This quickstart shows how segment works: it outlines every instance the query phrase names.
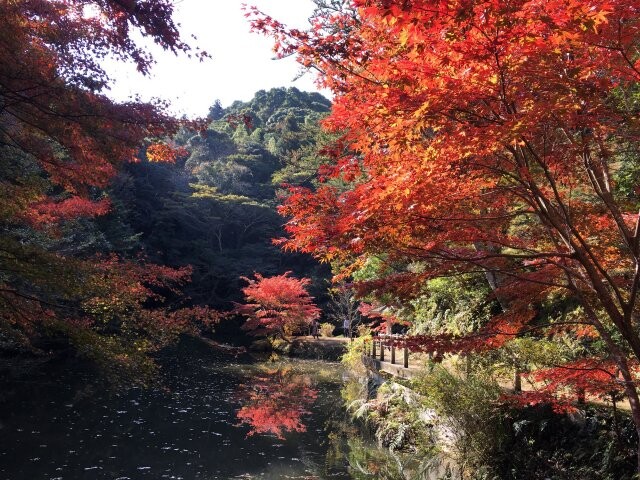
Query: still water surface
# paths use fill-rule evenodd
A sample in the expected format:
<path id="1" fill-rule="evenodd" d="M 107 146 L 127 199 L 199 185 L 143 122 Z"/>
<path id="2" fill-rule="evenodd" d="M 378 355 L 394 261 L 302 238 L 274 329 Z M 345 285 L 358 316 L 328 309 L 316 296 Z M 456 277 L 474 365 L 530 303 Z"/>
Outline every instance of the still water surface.
<path id="1" fill-rule="evenodd" d="M 373 445 L 363 443 L 357 431 L 346 420 L 340 392 L 343 373 L 339 364 L 315 361 L 260 362 L 247 356 L 239 359 L 200 347 L 167 358 L 162 388 L 110 392 L 95 376 L 74 371 L 72 365 L 57 365 L 54 371 L 43 371 L 25 378 L 2 381 L 6 388 L 0 394 L 0 480 L 103 480 L 169 479 L 200 480 L 229 479 L 327 479 L 382 478 L 361 464 L 379 458 Z M 353 448 L 361 449 L 354 466 Z"/>

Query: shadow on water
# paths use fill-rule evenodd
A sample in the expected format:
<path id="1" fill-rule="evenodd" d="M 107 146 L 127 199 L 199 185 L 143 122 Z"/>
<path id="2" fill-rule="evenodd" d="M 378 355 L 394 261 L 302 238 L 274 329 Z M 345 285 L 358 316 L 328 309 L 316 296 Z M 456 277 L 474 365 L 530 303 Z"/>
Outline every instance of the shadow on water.
<path id="1" fill-rule="evenodd" d="M 339 364 L 314 361 L 295 361 L 259 362 L 248 357 L 237 359 L 188 342 L 163 358 L 165 375 L 162 386 L 145 390 L 109 391 L 92 372 L 82 371 L 71 360 L 41 368 L 27 377 L 2 379 L 3 386 L 0 395 L 0 480 L 75 480 L 198 479 L 205 480 L 242 478 L 279 479 L 400 479 L 408 478 L 393 469 L 398 460 L 362 438 L 359 431 L 347 421 L 340 390 L 344 382 Z"/>

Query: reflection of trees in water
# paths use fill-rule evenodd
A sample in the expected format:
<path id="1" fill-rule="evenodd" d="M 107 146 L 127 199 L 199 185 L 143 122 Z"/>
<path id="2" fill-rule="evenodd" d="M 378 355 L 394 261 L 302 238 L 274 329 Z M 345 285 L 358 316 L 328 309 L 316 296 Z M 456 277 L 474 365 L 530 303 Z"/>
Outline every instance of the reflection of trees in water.
<path id="1" fill-rule="evenodd" d="M 318 393 L 311 381 L 309 376 L 298 374 L 291 369 L 286 368 L 267 369 L 256 375 L 247 383 L 240 385 L 237 395 L 242 405 L 237 414 L 240 424 L 247 424 L 250 428 L 248 435 L 263 433 L 272 433 L 282 440 L 284 433 L 289 432 L 306 432 L 306 427 L 302 420 L 303 416 L 311 413 L 308 409 L 317 397 Z"/>
<path id="2" fill-rule="evenodd" d="M 421 439 L 413 445 L 395 451 L 383 447 L 376 442 L 375 430 L 381 426 L 378 422 L 383 421 L 376 412 L 372 417 L 365 416 L 356 422 L 356 417 L 333 422 L 329 429 L 331 433 L 329 437 L 330 444 L 327 456 L 327 463 L 335 465 L 347 463 L 352 480 L 371 480 L 375 479 L 398 480 L 428 480 L 455 479 L 460 478 L 439 454 L 434 445 Z M 371 391 L 368 381 L 352 377 L 345 380 L 341 393 L 346 408 L 356 403 L 368 400 L 376 393 Z M 399 420 L 399 411 L 392 415 L 392 420 Z"/>
<path id="3" fill-rule="evenodd" d="M 438 480 L 458 478 L 446 465 L 442 465 L 437 457 L 431 451 L 426 455 L 418 455 L 411 453 L 383 449 L 358 437 L 354 437 L 347 440 L 347 459 L 349 464 L 351 477 L 355 480 L 370 480 L 375 479 L 398 480 Z"/>
<path id="4" fill-rule="evenodd" d="M 365 426 L 354 423 L 345 407 L 358 398 L 367 398 L 370 393 L 367 382 L 359 382 L 351 377 L 343 385 L 341 393 L 345 405 L 321 397 L 313 410 L 327 409 L 328 416 L 324 423 L 326 453 L 322 459 L 300 452 L 300 458 L 310 478 L 343 478 L 345 469 L 352 480 L 417 480 L 456 479 L 460 477 L 447 472 L 447 466 L 440 463 L 437 453 L 427 445 L 412 449 L 391 451 L 378 445 L 373 434 Z M 237 389 L 236 397 L 242 406 L 236 414 L 240 425 L 249 425 L 248 435 L 271 434 L 283 440 L 285 433 L 306 431 L 304 417 L 309 414 L 325 381 L 334 382 L 335 369 L 327 369 L 325 373 L 314 363 L 311 371 L 306 370 L 304 365 L 267 368 L 263 367 Z M 271 478 L 277 478 L 277 473 L 271 472 Z"/>

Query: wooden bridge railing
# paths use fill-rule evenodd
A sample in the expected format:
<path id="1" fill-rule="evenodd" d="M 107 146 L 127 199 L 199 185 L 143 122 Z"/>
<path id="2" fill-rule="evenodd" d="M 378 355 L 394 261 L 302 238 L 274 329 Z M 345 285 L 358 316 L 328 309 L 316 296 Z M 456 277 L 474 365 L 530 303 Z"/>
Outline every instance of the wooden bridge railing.
<path id="1" fill-rule="evenodd" d="M 399 335 L 380 335 L 371 338 L 370 347 L 368 344 L 367 347 L 366 352 L 371 358 L 378 359 L 382 362 L 385 362 L 385 355 L 386 349 L 390 351 L 390 364 L 396 364 L 396 351 L 399 349 L 394 345 L 405 336 Z M 409 349 L 406 347 L 402 347 L 402 363 L 404 368 L 409 368 Z"/>

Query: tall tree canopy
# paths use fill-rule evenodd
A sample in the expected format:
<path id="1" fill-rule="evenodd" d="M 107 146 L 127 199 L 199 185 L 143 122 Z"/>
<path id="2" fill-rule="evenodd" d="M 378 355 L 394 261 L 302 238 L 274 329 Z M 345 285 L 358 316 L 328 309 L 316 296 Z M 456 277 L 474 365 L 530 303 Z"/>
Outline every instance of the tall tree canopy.
<path id="1" fill-rule="evenodd" d="M 105 190 L 124 162 L 138 161 L 146 145 L 150 161 L 174 161 L 180 153 L 166 143 L 152 143 L 175 132 L 181 123 L 164 113 L 162 104 L 115 103 L 103 94 L 111 82 L 100 63 L 107 57 L 134 62 L 139 71 L 146 75 L 154 60 L 134 38 L 138 34 L 171 52 L 207 56 L 204 52 L 194 51 L 182 41 L 172 17 L 173 5 L 169 0 L 151 1 L 18 0 L 0 3 L 3 27 L 0 36 L 0 326 L 2 336 L 25 339 L 52 328 L 67 333 L 90 356 L 110 359 L 115 364 L 134 365 L 138 354 L 149 350 L 179 331 L 190 328 L 191 320 L 211 320 L 205 310 L 148 309 L 178 294 L 178 288 L 188 280 L 189 269 L 146 265 L 143 258 L 127 260 L 109 254 L 109 250 L 86 246 L 95 243 L 96 229 L 91 227 L 92 218 L 106 215 L 112 207 Z"/>
<path id="2" fill-rule="evenodd" d="M 625 388 L 640 433 L 640 410 L 635 373 L 640 355 L 638 292 L 640 287 L 640 225 L 637 174 L 639 137 L 638 106 L 640 4 L 634 0 L 515 0 L 356 0 L 331 2 L 317 10 L 311 31 L 288 30 L 282 24 L 254 10 L 254 27 L 276 37 L 281 55 L 297 54 L 302 65 L 320 70 L 322 83 L 337 94 L 332 114 L 325 124 L 332 130 L 346 132 L 333 164 L 322 173 L 351 184 L 345 191 L 328 183 L 316 189 L 293 189 L 281 212 L 289 216 L 287 247 L 346 264 L 348 273 L 372 256 L 386 259 L 379 281 L 368 284 L 369 289 L 408 297 L 431 278 L 478 271 L 485 273 L 503 310 L 478 333 L 465 338 L 423 337 L 418 340 L 426 349 L 471 350 L 494 348 L 529 329 L 537 327 L 535 305 L 557 294 L 577 302 L 580 314 L 569 322 L 557 322 L 552 328 L 595 333 L 605 347 L 580 368 L 586 374 L 599 368 Z"/>
<path id="3" fill-rule="evenodd" d="M 100 65 L 105 56 L 132 61 L 142 73 L 148 73 L 153 60 L 148 53 L 134 42 L 131 35 L 136 31 L 167 50 L 189 52 L 190 48 L 182 42 L 172 19 L 173 5 L 168 1 L 153 2 L 20 0 L 13 2 L 4 2 L 0 8 L 3 20 L 2 43 L 0 50 L 0 98 L 2 102 L 2 145 L 6 156 L 16 162 L 25 155 L 31 158 L 52 183 L 76 195 L 83 193 L 89 187 L 104 187 L 113 176 L 119 163 L 136 159 L 143 140 L 167 134 L 176 128 L 177 122 L 166 115 L 156 106 L 139 103 L 116 104 L 101 93 L 109 86 L 109 79 Z M 23 198 L 28 194 L 21 191 L 17 198 Z M 22 201 L 33 201 L 32 196 Z"/>

